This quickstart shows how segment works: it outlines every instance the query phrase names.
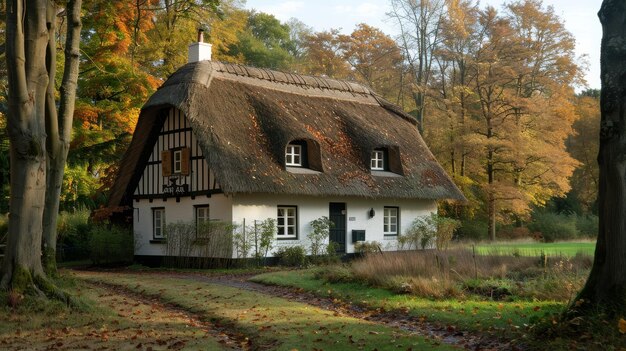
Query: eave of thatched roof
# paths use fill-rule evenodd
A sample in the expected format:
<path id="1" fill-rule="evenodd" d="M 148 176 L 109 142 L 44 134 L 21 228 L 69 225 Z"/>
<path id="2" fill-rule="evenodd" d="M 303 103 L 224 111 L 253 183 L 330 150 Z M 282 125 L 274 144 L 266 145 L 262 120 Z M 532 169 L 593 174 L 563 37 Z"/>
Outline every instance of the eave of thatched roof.
<path id="1" fill-rule="evenodd" d="M 149 100 L 142 109 L 132 142 L 121 163 L 118 177 L 110 194 L 109 205 L 128 205 L 143 170 L 138 167 L 148 159 L 152 147 L 165 118 L 164 111 L 174 106 L 185 113 L 209 163 L 225 194 L 250 193 L 269 193 L 322 196 L 357 196 L 373 198 L 464 199 L 462 194 L 438 163 L 421 138 L 413 119 L 396 106 L 382 99 L 366 87 L 350 82 L 292 74 L 225 63 L 203 61 L 186 65 L 173 74 Z M 323 172 L 307 174 L 289 172 L 284 166 L 284 148 L 292 140 L 314 140 L 320 149 Z M 372 150 L 381 147 L 399 149 L 404 177 L 386 177 L 373 175 L 369 170 L 369 158 Z"/>

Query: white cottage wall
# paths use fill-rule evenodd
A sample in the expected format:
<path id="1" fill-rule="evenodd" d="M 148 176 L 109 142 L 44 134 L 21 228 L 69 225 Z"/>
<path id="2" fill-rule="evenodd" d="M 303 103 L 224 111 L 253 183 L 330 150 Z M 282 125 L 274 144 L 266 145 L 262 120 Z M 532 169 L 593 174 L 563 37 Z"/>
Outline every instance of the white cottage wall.
<path id="1" fill-rule="evenodd" d="M 181 197 L 178 203 L 175 198 L 170 198 L 165 201 L 162 199 L 156 199 L 151 202 L 147 199 L 143 199 L 133 202 L 133 226 L 135 241 L 135 255 L 156 256 L 161 256 L 165 254 L 166 245 L 161 242 L 155 241 L 153 235 L 153 208 L 164 208 L 165 212 L 165 219 L 166 223 L 184 222 L 191 223 L 195 220 L 195 206 L 209 205 L 209 213 L 211 219 L 226 222 L 232 222 L 232 198 L 228 197 L 223 194 L 215 194 L 210 197 L 202 196 L 198 196 L 193 199 L 190 197 Z"/>
<path id="2" fill-rule="evenodd" d="M 346 253 L 354 253 L 355 251 L 352 241 L 352 230 L 366 230 L 365 241 L 376 241 L 381 243 L 384 250 L 397 250 L 397 238 L 383 235 L 383 212 L 385 206 L 398 207 L 400 212 L 400 224 L 399 231 L 401 235 L 411 224 L 417 218 L 437 211 L 436 201 L 428 200 L 380 199 L 367 199 L 355 197 L 313 197 L 263 194 L 252 194 L 246 195 L 240 194 L 233 197 L 233 203 L 232 218 L 235 223 L 240 224 L 245 220 L 247 225 L 253 224 L 255 220 L 261 221 L 270 218 L 277 218 L 277 206 L 281 205 L 292 206 L 297 206 L 297 216 L 298 238 L 293 240 L 276 239 L 273 251 L 282 246 L 304 245 L 308 252 L 309 242 L 306 235 L 312 231 L 310 222 L 323 216 L 329 216 L 329 203 L 346 203 Z M 375 214 L 373 218 L 369 217 L 370 209 L 374 210 Z"/>

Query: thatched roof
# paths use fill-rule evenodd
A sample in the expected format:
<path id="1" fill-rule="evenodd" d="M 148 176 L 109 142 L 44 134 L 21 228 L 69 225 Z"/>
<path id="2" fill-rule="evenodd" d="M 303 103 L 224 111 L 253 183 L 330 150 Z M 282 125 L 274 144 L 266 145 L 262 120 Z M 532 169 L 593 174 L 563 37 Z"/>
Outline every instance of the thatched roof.
<path id="1" fill-rule="evenodd" d="M 436 160 L 425 144 L 416 127 L 414 119 L 364 86 L 344 81 L 292 74 L 225 63 L 202 61 L 187 64 L 171 76 L 149 100 L 142 109 L 132 142 L 120 166 L 119 174 L 110 196 L 109 204 L 113 206 L 129 204 L 143 170 L 137 168 L 147 160 L 169 107 L 176 107 L 185 113 L 209 163 L 225 194 L 260 193 L 329 196 L 336 195 L 375 198 L 450 199 L 462 200 L 464 197 Z M 293 173 L 284 167 L 285 147 L 292 140 L 309 140 L 320 146 L 322 172 L 309 174 Z M 403 176 L 393 177 L 372 174 L 369 169 L 370 151 L 381 146 L 400 151 Z"/>

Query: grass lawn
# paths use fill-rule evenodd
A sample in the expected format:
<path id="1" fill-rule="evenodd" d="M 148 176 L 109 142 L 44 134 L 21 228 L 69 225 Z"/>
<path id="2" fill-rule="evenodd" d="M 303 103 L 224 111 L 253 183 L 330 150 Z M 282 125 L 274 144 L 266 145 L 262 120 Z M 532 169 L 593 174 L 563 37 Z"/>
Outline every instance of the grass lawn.
<path id="1" fill-rule="evenodd" d="M 17 308 L 10 308 L 4 303 L 0 303 L 0 349 L 22 350 L 79 349 L 95 349 L 144 350 L 151 348 L 155 350 L 174 349 L 197 350 L 220 350 L 224 349 L 219 342 L 208 334 L 202 326 L 196 324 L 183 314 L 159 308 L 153 303 L 148 304 L 126 296 L 121 296 L 110 290 L 95 285 L 78 282 L 65 281 L 61 287 L 80 300 L 83 305 L 80 309 L 71 309 L 59 302 L 26 298 Z M 0 293 L 0 299 L 4 302 L 7 297 L 6 293 Z"/>
<path id="2" fill-rule="evenodd" d="M 152 273 L 115 273 L 78 272 L 76 277 L 90 281 L 99 281 L 122 286 L 131 290 L 178 306 L 197 315 L 223 325 L 227 325 L 250 338 L 253 348 L 277 350 L 356 350 L 363 349 L 392 350 L 447 350 L 453 348 L 400 329 L 392 328 L 359 319 L 344 316 L 309 305 L 263 294 L 194 280 L 189 278 L 183 279 Z"/>
<path id="3" fill-rule="evenodd" d="M 542 319 L 550 319 L 564 307 L 563 303 L 551 301 L 520 301 L 510 302 L 486 301 L 467 299 L 458 299 L 436 300 L 395 293 L 384 289 L 368 287 L 357 283 L 328 283 L 314 277 L 314 270 L 308 270 L 288 271 L 263 274 L 251 279 L 259 283 L 297 287 L 321 296 L 330 296 L 348 301 L 352 303 L 365 305 L 371 308 L 395 309 L 404 311 L 422 318 L 428 322 L 457 327 L 464 330 L 510 334 L 509 337 L 521 337 L 529 325 Z"/>
<path id="4" fill-rule="evenodd" d="M 574 256 L 579 253 L 586 255 L 593 256 L 595 249 L 595 242 L 558 242 L 552 243 L 522 242 L 518 243 L 512 242 L 498 243 L 488 244 L 490 243 L 476 245 L 476 252 L 482 255 L 508 255 L 531 256 L 541 256 L 542 253 L 549 256 L 562 256 L 569 257 Z"/>

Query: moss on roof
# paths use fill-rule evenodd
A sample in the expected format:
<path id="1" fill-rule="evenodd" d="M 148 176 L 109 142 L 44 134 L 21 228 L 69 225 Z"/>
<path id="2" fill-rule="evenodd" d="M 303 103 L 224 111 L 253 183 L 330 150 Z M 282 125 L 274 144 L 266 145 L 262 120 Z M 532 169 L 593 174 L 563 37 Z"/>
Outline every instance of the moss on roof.
<path id="1" fill-rule="evenodd" d="M 464 199 L 462 194 L 435 159 L 417 130 L 414 119 L 367 88 L 351 82 L 292 74 L 225 63 L 202 61 L 185 65 L 170 77 L 143 107 L 132 142 L 121 163 L 118 177 L 110 194 L 109 205 L 114 206 L 129 204 L 143 170 L 137 168 L 149 158 L 152 147 L 165 118 L 165 112 L 172 107 L 182 110 L 188 118 L 209 165 L 226 194 L 249 193 L 267 193 L 324 196 L 356 196 L 372 198 Z M 293 174 L 284 167 L 285 147 L 291 140 L 315 140 L 320 147 L 323 172 L 315 174 Z M 372 150 L 382 146 L 399 150 L 404 177 L 387 177 L 372 175 L 369 169 L 369 156 Z"/>

